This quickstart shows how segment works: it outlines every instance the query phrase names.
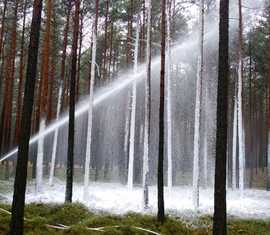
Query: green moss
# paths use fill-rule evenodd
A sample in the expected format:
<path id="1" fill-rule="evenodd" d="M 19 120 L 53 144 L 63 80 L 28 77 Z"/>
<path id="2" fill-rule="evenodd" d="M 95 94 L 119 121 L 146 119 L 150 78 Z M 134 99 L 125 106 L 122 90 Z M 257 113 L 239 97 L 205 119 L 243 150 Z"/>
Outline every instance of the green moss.
<path id="1" fill-rule="evenodd" d="M 139 228 L 155 231 L 163 235 L 211 235 L 212 217 L 208 216 L 204 216 L 193 222 L 193 226 L 188 225 L 182 221 L 173 217 L 168 217 L 163 225 L 159 223 L 154 216 L 131 213 L 121 216 L 106 214 L 95 214 L 88 211 L 86 207 L 80 204 L 66 204 L 62 205 L 50 204 L 31 204 L 26 206 L 25 213 L 25 217 L 28 219 L 25 222 L 25 234 L 30 235 L 98 235 L 102 234 L 107 235 L 149 235 L 149 233 Z M 229 231 L 229 235 L 270 235 L 270 221 L 258 220 L 244 220 L 230 219 L 228 225 Z M 0 212 L 0 235 L 7 234 L 9 227 L 10 215 Z M 48 224 L 52 225 L 63 224 L 71 228 L 63 230 L 62 229 L 48 228 Z M 0 205 L 0 208 L 10 210 L 10 205 Z M 102 231 L 96 231 L 92 228 L 98 228 L 103 227 Z"/>
<path id="2" fill-rule="evenodd" d="M 70 204 L 65 204 L 61 206 L 55 206 L 49 219 L 50 224 L 51 223 L 58 224 L 63 224 L 68 226 L 70 225 L 74 225 L 80 223 L 91 216 L 92 215 L 86 207 L 81 204 L 77 203 L 73 204 L 68 203 Z"/>
<path id="3" fill-rule="evenodd" d="M 241 235 L 243 234 L 248 235 L 270 235 L 270 221 L 258 220 L 240 220 L 242 221 L 237 220 L 233 220 L 229 222 L 229 228 L 230 234 Z"/>

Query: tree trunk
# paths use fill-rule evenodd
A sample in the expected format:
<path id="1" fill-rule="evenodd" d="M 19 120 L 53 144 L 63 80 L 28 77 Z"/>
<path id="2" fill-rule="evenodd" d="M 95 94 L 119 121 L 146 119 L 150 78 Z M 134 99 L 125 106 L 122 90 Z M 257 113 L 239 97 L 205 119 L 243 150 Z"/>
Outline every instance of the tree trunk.
<path id="1" fill-rule="evenodd" d="M 3 12 L 1 20 L 0 38 L 0 59 L 2 56 L 3 42 L 4 38 L 5 28 L 5 19 L 6 15 L 7 5 L 8 0 L 4 0 L 3 5 Z"/>
<path id="2" fill-rule="evenodd" d="M 23 80 L 25 67 L 25 63 L 24 59 L 25 55 L 25 31 L 26 15 L 27 5 L 27 1 L 25 0 L 23 4 L 24 4 L 23 11 L 23 21 L 22 32 L 21 43 L 20 56 L 19 75 L 19 82 L 17 100 L 17 105 L 16 118 L 15 131 L 14 144 L 17 145 L 18 145 L 19 140 L 20 128 L 21 114 L 21 110 L 23 94 L 22 95 L 23 89 Z"/>
<path id="3" fill-rule="evenodd" d="M 87 200 L 88 196 L 88 190 L 90 173 L 91 153 L 92 130 L 93 112 L 93 95 L 95 82 L 96 64 L 97 41 L 97 30 L 98 24 L 99 4 L 99 0 L 95 0 L 95 5 L 96 3 L 95 9 L 96 13 L 95 18 L 95 22 L 93 28 L 93 32 L 92 41 L 93 45 L 92 49 L 91 70 L 90 87 L 89 94 L 89 98 L 88 119 L 87 138 L 86 153 L 85 167 L 84 184 L 84 200 Z"/>
<path id="4" fill-rule="evenodd" d="M 108 0 L 106 1 L 106 5 L 105 22 L 105 33 L 104 46 L 103 59 L 102 74 L 103 80 L 106 80 L 107 76 L 107 44 L 108 38 L 107 40 L 108 36 L 108 18 L 109 10 L 110 0 Z"/>
<path id="5" fill-rule="evenodd" d="M 58 127 L 55 131 L 53 140 L 53 144 L 52 157 L 50 169 L 49 184 L 51 186 L 53 186 L 53 181 L 55 170 L 56 157 L 57 149 L 57 145 L 59 130 L 59 128 Z M 57 112 L 56 116 L 56 120 L 58 120 L 60 115 L 62 100 L 63 85 L 61 82 L 58 95 Z"/>
<path id="6" fill-rule="evenodd" d="M 35 0 L 34 3 L 32 20 L 31 27 L 29 49 L 28 48 L 29 53 L 27 66 L 25 88 L 24 96 L 22 117 L 21 124 L 24 127 L 21 131 L 18 153 L 18 158 L 17 163 L 12 206 L 12 213 L 10 227 L 10 235 L 23 235 L 24 216 L 25 196 L 27 173 L 28 156 L 30 135 L 31 131 L 31 119 L 33 108 L 34 92 L 35 88 L 35 84 L 37 69 L 37 64 L 40 32 L 41 20 L 42 4 L 42 0 Z"/>
<path id="7" fill-rule="evenodd" d="M 238 121 L 237 112 L 237 98 L 236 94 L 237 88 L 235 85 L 235 90 L 233 114 L 233 140 L 232 157 L 232 188 L 234 191 L 237 187 L 237 142 L 238 133 L 237 126 Z"/>
<path id="8" fill-rule="evenodd" d="M 270 191 L 270 49 L 270 37 L 268 37 L 268 53 L 269 51 L 268 58 L 268 144 L 267 149 L 268 147 L 267 156 L 267 191 Z M 269 31 L 269 35 L 267 36 L 270 36 L 270 6 L 268 6 L 267 11 L 268 15 L 267 20 Z"/>
<path id="9" fill-rule="evenodd" d="M 202 84 L 204 68 L 204 0 L 200 0 L 200 26 L 199 33 L 200 31 L 199 38 L 199 50 L 200 50 L 198 58 L 197 73 L 196 89 L 195 112 L 195 116 L 194 139 L 194 145 L 193 174 L 193 202 L 195 209 L 198 209 L 199 205 L 199 193 L 200 179 L 199 175 L 200 175 L 199 169 L 200 158 L 199 160 L 200 144 L 201 142 L 200 138 L 201 116 L 201 112 L 202 90 Z"/>
<path id="10" fill-rule="evenodd" d="M 50 64 L 49 66 L 51 47 L 50 49 L 51 34 L 51 30 L 52 8 L 53 10 L 52 4 L 52 0 L 46 0 L 46 21 L 44 41 L 42 52 L 42 60 L 41 75 L 40 86 L 41 86 L 39 91 L 41 92 L 40 97 L 40 119 L 41 117 L 39 133 L 42 133 L 45 129 L 48 116 L 48 99 L 49 77 L 49 70 Z M 42 190 L 43 178 L 43 173 L 44 151 L 44 137 L 39 139 L 38 144 L 37 164 L 36 169 L 36 189 L 38 193 Z"/>
<path id="11" fill-rule="evenodd" d="M 137 82 L 135 79 L 132 86 L 131 103 L 131 110 L 130 123 L 130 127 L 129 134 L 130 132 L 129 139 L 129 157 L 128 178 L 128 185 L 129 189 L 133 189 L 134 171 L 134 159 L 135 139 L 136 119 L 136 113 L 137 93 Z M 140 18 L 139 20 L 139 15 L 137 16 L 136 33 L 135 47 L 134 60 L 134 67 L 133 72 L 135 76 L 137 74 L 138 66 L 138 60 L 139 40 L 139 28 L 140 30 L 139 24 Z"/>
<path id="12" fill-rule="evenodd" d="M 242 194 L 245 186 L 245 149 L 244 136 L 243 115 L 243 60 L 242 56 L 243 46 L 243 39 L 242 12 L 242 0 L 238 0 L 239 8 L 239 33 L 238 64 L 238 94 L 237 96 L 238 100 L 237 104 L 238 104 L 237 116 L 238 116 L 238 130 L 239 152 L 239 188 Z"/>
<path id="13" fill-rule="evenodd" d="M 166 44 L 166 0 L 162 0 L 161 3 L 161 10 L 162 14 L 161 23 L 161 60 L 160 83 L 160 96 L 159 119 L 159 140 L 158 173 L 158 221 L 162 223 L 165 221 L 164 197 L 164 174 L 163 170 L 164 160 L 164 144 L 165 140 L 164 135 L 164 107 L 165 101 L 164 103 L 165 83 L 165 64 L 166 60 L 165 56 Z"/>
<path id="14" fill-rule="evenodd" d="M 171 45 L 171 0 L 167 2 L 167 49 L 168 53 L 167 58 L 167 66 L 166 87 L 166 121 L 167 127 L 166 144 L 167 160 L 168 160 L 167 187 L 171 193 L 173 181 L 173 176 L 172 155 L 172 115 L 171 88 L 172 90 L 171 82 L 172 78 L 171 73 L 172 60 Z"/>
<path id="15" fill-rule="evenodd" d="M 79 47 L 78 62 L 77 75 L 76 92 L 76 101 L 78 101 L 80 96 L 80 84 L 81 62 L 82 47 L 83 35 L 83 15 L 81 12 L 80 19 L 80 28 L 79 37 L 80 35 L 79 43 Z"/>
<path id="16" fill-rule="evenodd" d="M 218 86 L 217 109 L 217 130 L 216 139 L 215 180 L 214 208 L 213 231 L 213 235 L 226 235 L 227 233 L 226 222 L 227 224 L 226 201 L 226 174 L 227 152 L 227 131 L 228 125 L 227 121 L 228 105 L 228 94 L 229 72 L 229 61 L 228 57 L 229 47 L 229 0 L 220 0 L 220 14 L 219 37 L 219 52 L 218 79 Z"/>
<path id="17" fill-rule="evenodd" d="M 8 48 L 7 58 L 7 62 L 5 66 L 5 70 L 4 74 L 5 78 L 4 103 L 2 111 L 3 117 L 2 121 L 3 129 L 1 129 L 1 137 L 0 148 L 2 153 L 10 150 L 11 144 L 12 115 L 13 98 L 15 71 L 15 64 L 17 40 L 17 31 L 18 9 L 18 0 L 13 3 L 12 15 L 12 19 L 11 28 L 8 40 L 9 40 L 10 44 Z M 6 162 L 5 167 L 6 172 L 5 179 L 8 180 L 9 176 L 9 164 L 10 163 Z"/>
<path id="18" fill-rule="evenodd" d="M 145 2 L 145 6 L 147 13 L 147 37 L 146 60 L 146 74 L 147 74 L 145 82 L 145 96 L 144 119 L 144 135 L 143 141 L 144 139 L 143 150 L 143 189 L 144 207 L 147 208 L 149 203 L 149 188 L 148 190 L 149 184 L 149 151 L 150 135 L 150 131 L 151 109 L 151 62 L 152 58 L 151 51 L 151 44 L 152 36 L 151 32 L 152 16 L 152 0 L 147 0 L 147 2 Z"/>
<path id="19" fill-rule="evenodd" d="M 73 34 L 72 51 L 72 55 L 70 83 L 69 114 L 69 118 L 68 141 L 68 147 L 67 160 L 66 181 L 66 185 L 65 202 L 69 202 L 70 203 L 72 202 L 73 186 L 73 181 L 74 159 L 74 144 L 75 122 L 75 101 L 76 83 L 77 61 L 77 56 L 78 42 L 79 32 L 80 10 L 80 0 L 76 0 L 75 3 L 75 10 Z"/>
<path id="20" fill-rule="evenodd" d="M 61 68 L 60 77 L 62 82 L 63 88 L 64 86 L 63 93 L 63 104 L 61 108 L 63 109 L 65 106 L 65 102 L 66 98 L 68 95 L 68 89 L 66 79 L 67 81 L 66 74 L 66 60 L 67 52 L 68 38 L 70 19 L 70 17 L 72 5 L 72 1 L 70 0 L 68 2 L 67 10 L 66 23 L 64 33 L 63 46 L 63 50 L 61 58 Z"/>
<path id="21" fill-rule="evenodd" d="M 3 8 L 1 20 L 0 37 L 0 71 L 0 96 L 1 98 L 2 90 L 3 75 L 4 65 L 4 54 L 3 50 L 4 44 L 5 27 L 6 19 L 7 2 L 9 1 L 5 0 L 4 0 L 3 4 Z M 1 144 L 2 140 L 1 137 L 1 133 L 0 136 L 0 154 L 1 152 Z M 1 101 L 0 103 L 0 109 L 1 107 Z M 2 125 L 1 128 L 3 128 Z"/>

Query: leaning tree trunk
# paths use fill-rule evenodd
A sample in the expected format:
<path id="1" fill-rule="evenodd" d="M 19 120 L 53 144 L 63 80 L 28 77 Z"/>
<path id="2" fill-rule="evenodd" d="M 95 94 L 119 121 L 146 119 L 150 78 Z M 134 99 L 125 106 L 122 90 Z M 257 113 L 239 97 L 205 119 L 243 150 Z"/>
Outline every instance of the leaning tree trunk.
<path id="1" fill-rule="evenodd" d="M 75 129 L 75 103 L 76 83 L 77 61 L 78 38 L 79 34 L 80 6 L 80 0 L 76 0 L 75 3 L 75 10 L 73 34 L 72 51 L 72 55 L 71 53 L 72 58 L 71 67 L 70 85 L 69 112 L 69 118 L 68 141 L 67 163 L 66 182 L 66 186 L 65 201 L 69 203 L 73 202 L 72 201 L 73 187 L 73 180 L 74 158 L 74 141 L 75 135 L 74 137 Z"/>
<path id="2" fill-rule="evenodd" d="M 164 197 L 164 174 L 163 170 L 164 160 L 164 144 L 165 140 L 164 135 L 164 107 L 165 101 L 164 103 L 165 83 L 165 64 L 166 60 L 165 56 L 166 44 L 166 0 L 162 0 L 161 3 L 161 10 L 162 14 L 161 23 L 161 60 L 160 83 L 160 96 L 159 119 L 159 140 L 158 173 L 158 221 L 163 223 L 165 220 Z"/>
<path id="3" fill-rule="evenodd" d="M 12 213 L 10 227 L 10 235 L 23 235 L 24 219 L 25 193 L 26 189 L 27 171 L 29 144 L 31 129 L 31 119 L 33 108 L 36 75 L 37 71 L 37 65 L 41 20 L 42 4 L 42 0 L 35 0 L 34 2 L 30 36 L 29 51 L 28 61 L 27 66 L 25 88 L 24 96 L 22 117 L 21 124 L 24 128 L 22 128 L 20 138 L 17 163 L 12 206 Z"/>
<path id="4" fill-rule="evenodd" d="M 217 109 L 217 123 L 216 146 L 216 157 L 215 161 L 216 165 L 215 170 L 215 182 L 214 205 L 213 234 L 214 235 L 226 235 L 227 233 L 226 222 L 227 224 L 226 201 L 226 174 L 227 152 L 227 139 L 228 121 L 227 117 L 228 111 L 228 95 L 229 73 L 229 0 L 220 0 L 220 14 L 219 37 L 219 45 L 218 86 Z"/>

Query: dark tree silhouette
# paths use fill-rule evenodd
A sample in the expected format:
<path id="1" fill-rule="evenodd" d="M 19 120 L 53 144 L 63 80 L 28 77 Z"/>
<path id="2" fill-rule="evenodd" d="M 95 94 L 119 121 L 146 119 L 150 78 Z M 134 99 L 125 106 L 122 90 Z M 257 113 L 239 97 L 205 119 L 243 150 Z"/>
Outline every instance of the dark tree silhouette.
<path id="1" fill-rule="evenodd" d="M 31 131 L 31 119 L 33 108 L 33 104 L 35 87 L 37 68 L 38 53 L 40 32 L 41 20 L 42 4 L 42 0 L 35 0 L 34 2 L 32 19 L 30 35 L 29 51 L 27 67 L 25 87 L 21 125 L 23 127 L 21 130 L 18 151 L 18 156 L 15 179 L 13 200 L 12 207 L 12 214 L 10 228 L 10 235 L 22 235 L 23 231 L 25 198 L 26 183 L 27 177 L 27 167 L 28 161 L 29 143 Z"/>
<path id="2" fill-rule="evenodd" d="M 226 222 L 227 224 L 226 205 L 226 179 L 227 145 L 227 129 L 228 99 L 229 70 L 228 54 L 229 46 L 229 4 L 229 0 L 220 0 L 220 26 L 219 51 L 218 79 L 217 116 L 217 123 L 216 146 L 216 157 L 215 180 L 214 210 L 213 235 L 226 235 L 227 233 Z"/>
<path id="3" fill-rule="evenodd" d="M 159 147 L 158 168 L 158 219 L 160 222 L 164 222 L 165 218 L 164 203 L 164 174 L 163 170 L 164 156 L 164 108 L 165 80 L 165 59 L 166 41 L 165 43 L 166 37 L 166 0 L 162 0 L 161 3 L 161 10 L 162 14 L 161 25 L 161 61 L 160 82 L 160 97 L 159 118 Z"/>
<path id="4" fill-rule="evenodd" d="M 74 146 L 75 112 L 75 102 L 76 84 L 77 62 L 77 56 L 78 42 L 79 32 L 80 10 L 80 0 L 76 0 L 75 3 L 75 9 L 74 24 L 73 33 L 72 52 L 71 73 L 70 82 L 69 115 L 69 121 L 68 142 L 67 165 L 66 188 L 65 201 L 68 202 L 72 202 L 73 180 L 74 157 Z"/>

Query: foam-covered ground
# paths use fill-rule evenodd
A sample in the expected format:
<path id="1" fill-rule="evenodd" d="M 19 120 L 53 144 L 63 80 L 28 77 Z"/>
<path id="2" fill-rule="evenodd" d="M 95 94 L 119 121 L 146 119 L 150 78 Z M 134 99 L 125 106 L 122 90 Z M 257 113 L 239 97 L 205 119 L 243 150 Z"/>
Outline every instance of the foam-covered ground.
<path id="1" fill-rule="evenodd" d="M 127 212 L 144 212 L 142 205 L 142 188 L 136 187 L 132 190 L 127 189 L 124 185 L 112 183 L 91 183 L 89 187 L 89 197 L 87 201 L 83 201 L 83 185 L 79 184 L 74 184 L 74 201 L 78 201 L 83 203 L 93 210 L 100 210 L 118 214 L 123 214 Z M 228 190 L 228 215 L 244 218 L 249 218 L 270 219 L 270 193 L 262 190 L 245 190 L 243 195 L 238 191 L 234 191 Z M 165 205 L 167 212 L 181 216 L 191 217 L 204 214 L 213 214 L 213 189 L 200 189 L 200 207 L 198 212 L 194 211 L 192 203 L 192 187 L 174 187 L 171 193 L 165 188 Z M 41 193 L 36 193 L 34 184 L 28 185 L 26 197 L 27 202 L 60 203 L 64 202 L 65 184 L 58 180 L 52 188 L 45 182 Z M 150 209 L 146 212 L 153 213 L 156 211 L 157 199 L 157 191 L 155 186 L 149 188 L 150 196 L 149 194 Z M 1 193 L 10 203 L 12 198 L 12 193 Z"/>

